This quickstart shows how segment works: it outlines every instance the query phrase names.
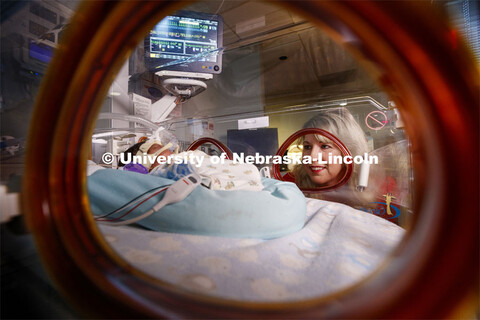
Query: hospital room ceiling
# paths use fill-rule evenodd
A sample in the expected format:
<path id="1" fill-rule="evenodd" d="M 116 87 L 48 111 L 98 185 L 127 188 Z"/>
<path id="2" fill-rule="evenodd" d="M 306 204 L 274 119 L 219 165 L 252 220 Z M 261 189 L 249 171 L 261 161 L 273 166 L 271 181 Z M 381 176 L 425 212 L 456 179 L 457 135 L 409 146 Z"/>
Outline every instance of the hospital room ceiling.
<path id="1" fill-rule="evenodd" d="M 365 70 L 361 63 L 357 60 L 341 45 L 335 42 L 321 30 L 301 16 L 271 2 L 249 1 L 220 1 L 201 1 L 188 6 L 188 10 L 220 14 L 224 21 L 224 73 L 212 81 L 223 81 L 212 86 L 221 89 L 231 103 L 225 107 L 239 112 L 242 107 L 250 108 L 252 101 L 244 96 L 244 102 L 236 100 L 239 92 L 254 92 L 246 86 L 256 86 L 260 84 L 253 78 L 260 78 L 262 105 L 270 110 L 293 105 L 315 103 L 319 101 L 364 95 L 382 95 L 375 81 Z M 230 72 L 226 63 L 236 59 L 245 59 L 245 55 L 258 56 L 258 69 L 256 73 L 249 70 Z M 246 55 L 237 54 L 243 50 Z M 231 87 L 231 93 L 224 92 Z M 197 99 L 203 100 L 201 94 Z M 229 113 L 225 109 L 221 113 Z M 196 116 L 192 113 L 187 116 Z"/>
<path id="2" fill-rule="evenodd" d="M 221 14 L 224 21 L 224 46 L 229 49 L 234 46 L 239 46 L 249 42 L 258 41 L 258 37 L 274 30 L 290 27 L 299 22 L 303 22 L 302 18 L 294 15 L 280 7 L 268 3 L 257 1 L 208 1 L 204 2 L 197 2 L 190 6 L 189 9 L 195 11 Z"/>

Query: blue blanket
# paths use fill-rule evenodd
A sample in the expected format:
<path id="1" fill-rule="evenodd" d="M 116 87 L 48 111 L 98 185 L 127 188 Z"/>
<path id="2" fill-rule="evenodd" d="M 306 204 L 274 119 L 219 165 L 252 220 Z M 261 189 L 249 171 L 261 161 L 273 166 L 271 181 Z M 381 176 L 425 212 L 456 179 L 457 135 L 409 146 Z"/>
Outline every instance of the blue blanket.
<path id="1" fill-rule="evenodd" d="M 262 182 L 265 188 L 261 191 L 233 191 L 211 190 L 201 186 L 196 189 L 181 202 L 168 205 L 159 211 L 136 223 L 146 228 L 157 231 L 238 238 L 253 238 L 268 239 L 280 237 L 302 229 L 305 222 L 306 206 L 305 198 L 295 184 L 264 178 Z M 92 211 L 94 215 L 102 215 L 116 210 L 151 189 L 172 184 L 174 180 L 167 179 L 160 177 L 119 170 L 105 169 L 96 171 L 88 177 L 88 191 Z M 164 192 L 141 204 L 124 219 L 130 219 L 147 211 L 162 199 Z M 108 218 L 118 217 L 118 215 L 112 215 Z"/>

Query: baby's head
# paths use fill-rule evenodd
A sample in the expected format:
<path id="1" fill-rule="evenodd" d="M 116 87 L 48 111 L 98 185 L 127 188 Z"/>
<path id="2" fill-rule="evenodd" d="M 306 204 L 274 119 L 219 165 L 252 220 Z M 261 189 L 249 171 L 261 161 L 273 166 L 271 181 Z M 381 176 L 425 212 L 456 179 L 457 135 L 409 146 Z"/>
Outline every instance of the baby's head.
<path id="1" fill-rule="evenodd" d="M 124 152 L 124 156 L 123 159 L 133 159 L 133 156 L 142 156 L 142 158 L 146 160 L 146 163 L 141 163 L 142 166 L 149 172 L 160 164 L 157 160 L 158 156 L 168 157 L 174 153 L 170 150 L 171 146 L 171 142 L 164 145 L 159 141 L 154 139 L 149 139 L 145 137 L 140 138 L 138 143 L 135 144 Z M 124 166 L 125 164 L 120 161 L 119 166 Z M 144 155 L 148 155 L 150 157 L 143 157 Z"/>

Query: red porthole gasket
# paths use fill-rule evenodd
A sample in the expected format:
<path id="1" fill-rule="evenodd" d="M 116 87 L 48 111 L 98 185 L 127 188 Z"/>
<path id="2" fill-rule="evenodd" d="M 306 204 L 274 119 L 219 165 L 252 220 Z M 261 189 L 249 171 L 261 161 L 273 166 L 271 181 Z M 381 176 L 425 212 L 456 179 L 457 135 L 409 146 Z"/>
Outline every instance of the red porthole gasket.
<path id="1" fill-rule="evenodd" d="M 308 134 L 316 134 L 321 135 L 326 137 L 336 144 L 339 148 L 343 156 L 351 156 L 351 154 L 347 147 L 336 136 L 325 130 L 317 128 L 304 128 L 294 133 L 289 137 L 285 141 L 280 147 L 275 155 L 278 156 L 283 157 L 289 146 L 299 138 Z M 351 164 L 346 164 L 346 170 L 343 176 L 338 183 L 332 186 L 315 188 L 300 188 L 303 192 L 316 193 L 322 192 L 339 188 L 348 182 L 351 177 L 353 173 L 353 163 L 349 163 Z M 275 163 L 272 167 L 273 174 L 274 178 L 283 181 L 292 181 L 285 178 L 280 174 L 279 165 Z"/>

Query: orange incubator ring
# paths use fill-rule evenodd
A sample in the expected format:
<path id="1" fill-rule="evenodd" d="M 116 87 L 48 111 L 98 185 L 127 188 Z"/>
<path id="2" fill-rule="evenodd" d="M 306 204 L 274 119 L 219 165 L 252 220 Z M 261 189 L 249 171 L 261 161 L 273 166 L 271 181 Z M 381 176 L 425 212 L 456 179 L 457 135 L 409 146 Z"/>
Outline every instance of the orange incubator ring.
<path id="1" fill-rule="evenodd" d="M 91 216 L 86 190 L 85 163 L 89 153 L 89 136 L 93 131 L 95 120 L 112 80 L 133 48 L 157 21 L 180 6 L 181 2 L 161 1 L 126 1 L 84 1 L 72 22 L 66 41 L 59 49 L 50 67 L 37 101 L 30 130 L 23 198 L 29 228 L 33 233 L 43 261 L 61 292 L 86 315 L 98 317 L 277 318 L 447 318 L 457 314 L 478 291 L 479 249 L 478 179 L 479 173 L 478 73 L 474 63 L 460 44 L 452 46 L 448 28 L 433 16 L 428 2 L 356 1 L 300 1 L 280 2 L 324 27 L 336 39 L 342 42 L 360 57 L 365 56 L 374 61 L 378 81 L 399 106 L 414 150 L 416 223 L 387 266 L 365 285 L 357 286 L 334 296 L 289 303 L 248 303 L 190 294 L 159 280 L 149 278 L 120 259 L 104 241 Z"/>

